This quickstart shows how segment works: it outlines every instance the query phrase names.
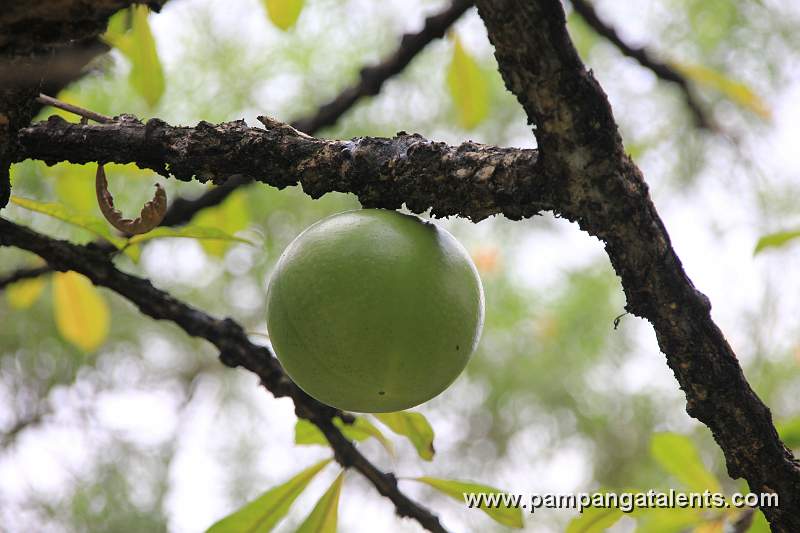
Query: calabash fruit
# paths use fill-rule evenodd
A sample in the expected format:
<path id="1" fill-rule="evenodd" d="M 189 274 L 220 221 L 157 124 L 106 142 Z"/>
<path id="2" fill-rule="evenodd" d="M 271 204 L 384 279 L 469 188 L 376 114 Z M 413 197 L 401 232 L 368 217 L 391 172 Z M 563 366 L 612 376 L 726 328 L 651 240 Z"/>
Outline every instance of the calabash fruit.
<path id="1" fill-rule="evenodd" d="M 336 214 L 312 225 L 291 242 L 278 261 L 270 281 L 267 299 L 267 325 L 273 347 L 287 374 L 306 392 L 323 403 L 345 410 L 360 412 L 391 412 L 416 406 L 440 394 L 462 373 L 480 338 L 484 314 L 484 295 L 479 275 L 469 255 L 451 234 L 431 222 L 389 210 L 365 209 Z"/>

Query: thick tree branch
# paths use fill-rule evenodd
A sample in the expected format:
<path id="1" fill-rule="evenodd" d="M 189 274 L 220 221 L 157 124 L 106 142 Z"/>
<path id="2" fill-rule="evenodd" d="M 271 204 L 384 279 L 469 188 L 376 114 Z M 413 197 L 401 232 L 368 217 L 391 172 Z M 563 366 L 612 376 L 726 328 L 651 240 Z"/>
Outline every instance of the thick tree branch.
<path id="1" fill-rule="evenodd" d="M 561 176 L 564 185 L 556 212 L 578 223 L 581 228 L 602 240 L 627 296 L 627 310 L 652 322 L 661 348 L 687 398 L 687 412 L 708 426 L 725 454 L 728 471 L 733 478 L 744 477 L 754 492 L 778 492 L 781 507 L 763 509 L 774 530 L 787 533 L 800 531 L 800 465 L 779 439 L 768 409 L 750 387 L 729 344 L 710 317 L 710 301 L 696 289 L 684 271 L 651 200 L 641 172 L 626 155 L 607 98 L 597 82 L 581 62 L 567 34 L 564 11 L 559 0 L 477 0 L 479 12 L 487 27 L 506 86 L 516 95 L 535 127 L 540 149 L 540 166 L 546 175 Z"/>
<path id="2" fill-rule="evenodd" d="M 613 44 L 622 54 L 635 60 L 643 67 L 653 72 L 658 78 L 675 84 L 682 92 L 687 106 L 691 112 L 697 126 L 709 130 L 716 130 L 717 126 L 709 116 L 686 78 L 669 65 L 655 58 L 649 50 L 643 47 L 634 47 L 625 42 L 619 35 L 615 28 L 605 22 L 599 17 L 591 3 L 586 0 L 569 0 L 575 12 L 579 14 L 584 21 L 600 35 Z"/>
<path id="3" fill-rule="evenodd" d="M 493 147 L 467 142 L 455 147 L 402 132 L 393 138 L 361 138 L 345 141 L 315 139 L 277 122 L 262 117 L 267 129 L 247 127 L 243 120 L 216 125 L 202 122 L 196 127 L 174 127 L 154 118 L 144 124 L 126 115 L 114 124 L 83 125 L 70 123 L 55 116 L 19 131 L 20 158 L 40 159 L 48 163 L 67 161 L 75 163 L 100 162 L 134 162 L 142 168 L 149 168 L 164 176 L 222 183 L 227 176 L 236 175 L 250 177 L 279 188 L 300 183 L 306 193 L 315 198 L 332 191 L 355 193 L 363 205 L 371 207 L 398 208 L 404 203 L 416 213 L 430 209 L 435 216 L 461 215 L 477 221 L 500 212 L 510 219 L 521 219 L 552 208 L 552 183 L 538 169 L 536 151 Z"/>
<path id="4" fill-rule="evenodd" d="M 414 519 L 431 532 L 445 532 L 437 518 L 426 509 L 412 501 L 399 490 L 395 476 L 380 471 L 347 440 L 333 423 L 333 418 L 337 416 L 347 419 L 348 415 L 318 402 L 303 392 L 286 376 L 277 360 L 267 348 L 251 343 L 242 327 L 231 319 L 216 319 L 154 287 L 149 281 L 119 271 L 105 253 L 90 246 L 81 246 L 53 239 L 0 217 L 0 246 L 15 246 L 38 255 L 59 271 L 73 270 L 86 276 L 96 285 L 108 288 L 129 300 L 144 314 L 152 318 L 172 321 L 189 335 L 206 339 L 220 351 L 220 361 L 231 367 L 240 366 L 256 374 L 267 389 L 276 397 L 290 397 L 294 403 L 296 415 L 314 423 L 325 435 L 333 449 L 336 459 L 343 467 L 356 469 L 368 479 L 380 493 L 392 501 L 398 515 Z"/>

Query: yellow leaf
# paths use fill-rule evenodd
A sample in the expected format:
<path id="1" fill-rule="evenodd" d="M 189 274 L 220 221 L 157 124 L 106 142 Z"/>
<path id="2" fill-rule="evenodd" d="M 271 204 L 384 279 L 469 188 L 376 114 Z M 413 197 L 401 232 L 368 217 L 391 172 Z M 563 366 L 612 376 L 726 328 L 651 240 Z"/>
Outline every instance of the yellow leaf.
<path id="1" fill-rule="evenodd" d="M 488 114 L 489 105 L 489 90 L 487 81 L 475 59 L 464 49 L 458 37 L 453 35 L 454 44 L 453 55 L 447 73 L 447 82 L 457 113 L 460 125 L 467 129 L 472 129 L 485 119 Z"/>
<path id="2" fill-rule="evenodd" d="M 285 31 L 291 28 L 296 23 L 303 8 L 305 0 L 263 0 L 269 18 L 275 26 Z"/>
<path id="3" fill-rule="evenodd" d="M 40 277 L 36 277 L 15 282 L 6 288 L 6 297 L 9 304 L 12 308 L 20 310 L 28 308 L 36 302 L 40 296 L 45 286 L 45 280 Z"/>
<path id="4" fill-rule="evenodd" d="M 769 120 L 771 116 L 771 111 L 764 101 L 744 83 L 730 78 L 723 73 L 702 65 L 692 65 L 673 61 L 670 65 L 684 76 L 697 83 L 718 91 L 737 104 L 753 112 L 765 120 Z"/>
<path id="5" fill-rule="evenodd" d="M 65 273 L 55 273 L 53 280 L 54 309 L 57 328 L 63 338 L 88 353 L 97 349 L 106 339 L 109 329 L 110 315 L 106 304 L 101 295 L 87 278 L 75 272 L 70 271 Z"/>

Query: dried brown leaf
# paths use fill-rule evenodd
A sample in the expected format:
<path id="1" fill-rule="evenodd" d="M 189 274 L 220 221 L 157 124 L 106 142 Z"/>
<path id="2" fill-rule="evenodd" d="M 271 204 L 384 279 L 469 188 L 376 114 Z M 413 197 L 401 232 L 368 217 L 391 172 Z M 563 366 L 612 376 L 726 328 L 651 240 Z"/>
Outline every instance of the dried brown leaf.
<path id="1" fill-rule="evenodd" d="M 155 184 L 156 190 L 154 197 L 143 206 L 139 217 L 132 219 L 125 219 L 120 211 L 115 209 L 112 195 L 108 189 L 108 185 L 103 165 L 99 164 L 96 176 L 96 191 L 98 203 L 101 211 L 104 216 L 112 226 L 127 235 L 134 235 L 146 233 L 158 226 L 164 218 L 167 208 L 166 192 L 159 184 Z"/>

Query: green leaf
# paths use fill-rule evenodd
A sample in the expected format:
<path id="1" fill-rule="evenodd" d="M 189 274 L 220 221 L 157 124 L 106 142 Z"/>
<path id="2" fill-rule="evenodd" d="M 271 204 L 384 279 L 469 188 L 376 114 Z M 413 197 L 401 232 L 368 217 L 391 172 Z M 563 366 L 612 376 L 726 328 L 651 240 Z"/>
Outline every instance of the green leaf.
<path id="1" fill-rule="evenodd" d="M 757 243 L 754 251 L 754 255 L 759 253 L 767 248 L 774 247 L 779 247 L 783 246 L 789 242 L 800 237 L 800 230 L 794 230 L 792 231 L 784 231 L 765 235 L 760 238 Z"/>
<path id="2" fill-rule="evenodd" d="M 452 58 L 447 71 L 447 83 L 457 112 L 459 124 L 466 129 L 472 129 L 485 119 L 488 114 L 489 106 L 489 88 L 486 78 L 475 60 L 463 47 L 459 38 L 453 34 L 454 45 Z"/>
<path id="3" fill-rule="evenodd" d="M 250 222 L 250 217 L 246 198 L 242 191 L 231 193 L 224 202 L 216 207 L 204 209 L 194 218 L 196 225 L 204 227 L 212 227 L 231 235 L 246 228 Z M 203 240 L 201 243 L 205 251 L 210 255 L 217 257 L 222 257 L 231 243 L 220 240 Z"/>
<path id="4" fill-rule="evenodd" d="M 427 461 L 432 461 L 435 451 L 433 443 L 434 437 L 434 431 L 427 419 L 421 413 L 401 411 L 392 413 L 379 413 L 374 415 L 379 421 L 388 427 L 395 433 L 406 437 L 414 446 L 421 458 Z"/>
<path id="5" fill-rule="evenodd" d="M 770 526 L 763 513 L 760 509 L 755 509 L 755 515 L 752 523 L 750 527 L 747 531 L 750 533 L 770 533 Z"/>
<path id="6" fill-rule="evenodd" d="M 332 459 L 326 459 L 302 471 L 286 482 L 269 490 L 243 507 L 212 525 L 206 533 L 265 533 L 271 530 L 288 512 L 292 504 L 308 485 L 318 472 L 322 470 Z"/>
<path id="7" fill-rule="evenodd" d="M 305 0 L 263 0 L 269 18 L 273 24 L 282 30 L 286 31 L 295 25 L 304 6 Z"/>
<path id="8" fill-rule="evenodd" d="M 637 527 L 636 531 L 642 533 L 682 533 L 688 530 L 693 526 L 701 525 L 706 519 L 706 510 L 698 508 L 697 509 L 687 508 L 665 508 L 653 507 L 651 508 L 639 508 L 634 510 L 629 516 L 635 517 L 637 521 Z"/>
<path id="9" fill-rule="evenodd" d="M 778 423 L 777 425 L 777 429 L 781 439 L 790 449 L 800 449 L 800 417 Z"/>
<path id="10" fill-rule="evenodd" d="M 651 455 L 660 465 L 666 471 L 678 479 L 693 491 L 700 492 L 707 490 L 714 492 L 721 492 L 719 483 L 715 476 L 705 468 L 695 444 L 688 437 L 674 433 L 661 433 L 655 435 L 651 441 Z"/>
<path id="11" fill-rule="evenodd" d="M 488 486 L 474 483 L 454 480 L 449 480 L 427 477 L 410 478 L 408 479 L 426 484 L 463 504 L 465 503 L 465 493 L 504 494 L 504 491 Z M 524 528 L 522 513 L 520 508 L 502 505 L 495 507 L 488 507 L 485 502 L 481 502 L 480 509 L 494 520 L 504 525 L 515 528 Z"/>
<path id="12" fill-rule="evenodd" d="M 60 201 L 75 211 L 86 214 L 95 212 L 97 202 L 94 184 L 95 172 L 86 165 L 80 165 L 65 163 L 60 163 L 52 168 L 50 172 L 55 179 L 55 192 Z"/>
<path id="13" fill-rule="evenodd" d="M 131 14 L 130 10 L 126 8 L 118 11 L 109 19 L 106 31 L 102 38 L 108 41 L 112 41 L 120 38 L 126 34 L 130 29 L 131 25 Z"/>
<path id="14" fill-rule="evenodd" d="M 112 235 L 105 221 L 95 217 L 79 214 L 75 212 L 63 205 L 55 203 L 45 203 L 13 195 L 9 201 L 25 209 L 41 213 L 58 219 L 78 227 L 88 230 L 96 235 L 105 239 L 119 249 L 123 247 L 126 241 L 123 239 Z"/>
<path id="15" fill-rule="evenodd" d="M 671 66 L 684 76 L 700 85 L 706 86 L 719 92 L 732 101 L 756 114 L 765 120 L 770 120 L 771 112 L 766 103 L 745 84 L 730 78 L 718 71 L 702 65 L 693 65 L 672 61 Z"/>
<path id="16" fill-rule="evenodd" d="M 78 273 L 72 271 L 55 273 L 53 279 L 53 299 L 56 327 L 63 338 L 87 353 L 94 352 L 106 339 L 109 331 L 110 313 L 104 299 L 88 278 Z"/>
<path id="17" fill-rule="evenodd" d="M 305 520 L 297 529 L 295 533 L 336 533 L 337 528 L 338 510 L 338 506 L 344 473 L 343 470 L 337 477 L 330 487 L 320 499 L 317 503 L 312 511 Z"/>
<path id="18" fill-rule="evenodd" d="M 371 423 L 368 419 L 361 417 L 356 417 L 355 421 L 351 424 L 347 424 L 343 422 L 338 418 L 334 419 L 334 423 L 348 439 L 361 442 L 371 437 L 377 439 L 390 454 L 394 452 L 392 444 L 375 425 Z M 304 419 L 298 419 L 295 426 L 295 437 L 294 442 L 298 445 L 329 445 L 329 444 L 323 433 L 312 423 Z"/>
<path id="19" fill-rule="evenodd" d="M 104 39 L 123 53 L 131 63 L 130 82 L 134 89 L 143 97 L 150 107 L 155 107 L 164 93 L 165 87 L 164 73 L 159 59 L 155 42 L 148 21 L 149 9 L 143 5 L 135 5 L 130 8 L 130 31 L 124 31 L 125 27 L 124 23 L 114 17 L 123 16 L 118 13 L 112 18 L 107 31 L 104 35 Z"/>
<path id="20" fill-rule="evenodd" d="M 618 508 L 599 508 L 591 507 L 583 510 L 581 514 L 570 521 L 564 533 L 604 533 L 607 529 L 613 525 L 624 515 L 623 511 Z"/>
<path id="21" fill-rule="evenodd" d="M 189 238 L 203 240 L 234 241 L 253 245 L 254 243 L 246 239 L 234 236 L 214 227 L 206 227 L 194 225 L 191 225 L 178 228 L 166 227 L 158 227 L 144 234 L 136 235 L 130 238 L 128 242 L 131 244 L 137 244 L 157 238 Z"/>

